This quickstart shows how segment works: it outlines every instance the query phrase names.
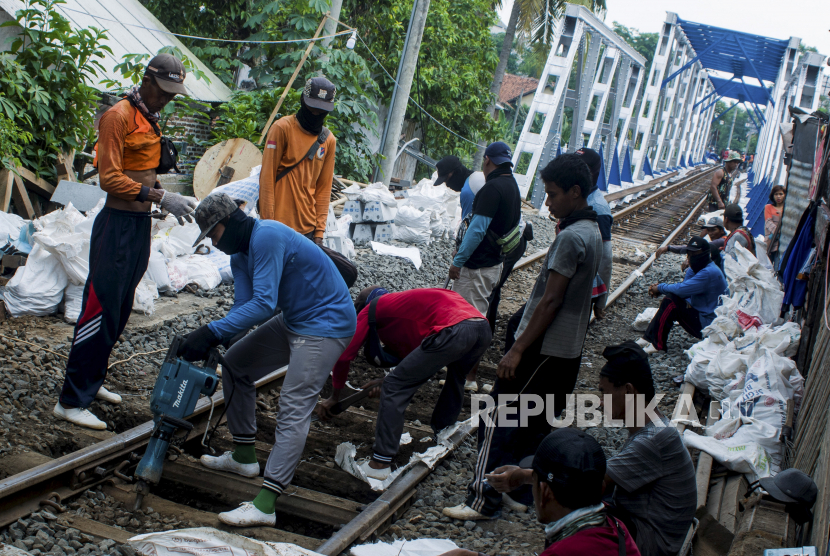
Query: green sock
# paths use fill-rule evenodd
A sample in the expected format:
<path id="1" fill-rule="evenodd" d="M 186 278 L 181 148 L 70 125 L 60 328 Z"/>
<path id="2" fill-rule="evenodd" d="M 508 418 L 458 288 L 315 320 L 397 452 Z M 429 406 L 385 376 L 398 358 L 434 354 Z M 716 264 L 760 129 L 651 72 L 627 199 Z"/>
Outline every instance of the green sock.
<path id="1" fill-rule="evenodd" d="M 239 463 L 248 464 L 257 463 L 256 453 L 254 445 L 248 444 L 243 445 L 237 444 L 232 455 L 233 460 Z"/>
<path id="2" fill-rule="evenodd" d="M 276 492 L 263 488 L 255 498 L 254 497 L 253 504 L 257 509 L 266 514 L 271 514 L 275 513 L 275 502 L 279 495 Z"/>

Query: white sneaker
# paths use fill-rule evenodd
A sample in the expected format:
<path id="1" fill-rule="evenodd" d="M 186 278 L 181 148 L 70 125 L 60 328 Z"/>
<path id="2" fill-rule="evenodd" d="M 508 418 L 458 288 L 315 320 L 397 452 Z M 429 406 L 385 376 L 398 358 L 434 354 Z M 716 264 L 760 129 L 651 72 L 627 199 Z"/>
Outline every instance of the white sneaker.
<path id="1" fill-rule="evenodd" d="M 254 506 L 253 502 L 243 502 L 240 507 L 232 511 L 219 513 L 218 517 L 221 522 L 228 525 L 240 527 L 257 526 L 270 526 L 272 527 L 276 525 L 276 513 L 266 514 L 262 512 Z"/>
<path id="2" fill-rule="evenodd" d="M 464 391 L 473 392 L 478 392 L 478 385 L 476 381 L 465 381 L 464 390 Z"/>
<path id="3" fill-rule="evenodd" d="M 491 393 L 493 388 L 493 385 L 489 384 L 483 384 L 480 389 L 481 393 L 487 394 Z"/>
<path id="4" fill-rule="evenodd" d="M 644 348 L 650 344 L 650 342 L 649 341 L 644 339 L 645 338 L 640 338 L 636 340 L 636 344 L 643 348 Z"/>
<path id="5" fill-rule="evenodd" d="M 657 353 L 658 350 L 650 343 L 648 345 L 643 348 L 644 352 L 648 355 L 652 354 Z"/>
<path id="6" fill-rule="evenodd" d="M 53 415 L 59 418 L 70 422 L 79 426 L 97 430 L 105 430 L 107 427 L 106 423 L 98 418 L 88 410 L 83 408 L 76 408 L 66 409 L 58 402 L 53 410 Z"/>
<path id="7" fill-rule="evenodd" d="M 492 519 L 492 517 L 486 516 L 471 508 L 465 504 L 462 504 L 457 506 L 445 508 L 442 510 L 444 515 L 451 518 L 464 521 L 470 521 Z"/>
<path id="8" fill-rule="evenodd" d="M 113 404 L 121 404 L 122 400 L 121 396 L 115 393 L 109 391 L 102 385 L 96 395 L 96 399 L 103 400 Z"/>
<path id="9" fill-rule="evenodd" d="M 247 464 L 240 463 L 233 459 L 231 451 L 226 451 L 220 456 L 216 457 L 208 455 L 202 455 L 200 459 L 201 464 L 208 468 L 237 474 L 246 477 L 250 478 L 258 476 L 260 471 L 259 462 Z M 235 512 L 240 510 L 233 510 Z"/>
<path id="10" fill-rule="evenodd" d="M 375 469 L 370 466 L 369 463 L 370 460 L 366 459 L 359 467 L 367 477 L 382 481 L 387 479 L 391 473 L 391 466 L 383 469 Z"/>
<path id="11" fill-rule="evenodd" d="M 511 498 L 507 493 L 503 493 L 502 497 L 502 501 L 503 505 L 509 509 L 520 513 L 524 513 L 528 511 L 528 507 L 525 505 Z"/>

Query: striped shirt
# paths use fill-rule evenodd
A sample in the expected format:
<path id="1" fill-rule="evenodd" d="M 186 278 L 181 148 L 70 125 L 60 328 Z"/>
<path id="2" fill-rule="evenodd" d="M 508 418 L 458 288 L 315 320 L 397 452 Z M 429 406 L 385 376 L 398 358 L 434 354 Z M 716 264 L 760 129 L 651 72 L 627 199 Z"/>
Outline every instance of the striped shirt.
<path id="1" fill-rule="evenodd" d="M 694 464 L 678 432 L 665 416 L 661 416 L 664 428 L 650 423 L 629 438 L 618 455 L 607 461 L 607 474 L 615 483 L 614 504 L 629 514 L 636 528 L 635 540 L 643 556 L 655 556 L 672 555 L 678 552 L 686 536 L 695 514 L 697 502 L 697 493 Z"/>

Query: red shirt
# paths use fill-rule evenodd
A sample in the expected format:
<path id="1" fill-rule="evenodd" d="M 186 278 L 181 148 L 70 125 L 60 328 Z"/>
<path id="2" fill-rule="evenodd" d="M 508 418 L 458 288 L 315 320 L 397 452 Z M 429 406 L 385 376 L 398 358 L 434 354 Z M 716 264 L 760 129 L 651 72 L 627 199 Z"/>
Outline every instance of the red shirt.
<path id="1" fill-rule="evenodd" d="M 432 289 L 416 289 L 398 293 L 383 294 L 378 300 L 375 313 L 377 324 L 378 335 L 385 348 L 390 354 L 403 358 L 417 348 L 425 338 L 453 325 L 472 318 L 484 318 L 482 314 L 469 304 L 458 293 L 448 290 L 436 288 Z M 332 373 L 333 387 L 339 389 L 345 386 L 350 364 L 368 338 L 368 305 L 358 314 L 355 334 L 350 343 L 336 364 Z"/>
<path id="2" fill-rule="evenodd" d="M 619 556 L 619 542 L 617 530 L 611 523 L 612 518 L 608 517 L 604 526 L 591 527 L 580 531 L 560 541 L 553 543 L 544 550 L 540 556 Z M 617 525 L 623 530 L 626 544 L 626 556 L 641 556 L 635 542 L 622 522 L 617 521 Z"/>

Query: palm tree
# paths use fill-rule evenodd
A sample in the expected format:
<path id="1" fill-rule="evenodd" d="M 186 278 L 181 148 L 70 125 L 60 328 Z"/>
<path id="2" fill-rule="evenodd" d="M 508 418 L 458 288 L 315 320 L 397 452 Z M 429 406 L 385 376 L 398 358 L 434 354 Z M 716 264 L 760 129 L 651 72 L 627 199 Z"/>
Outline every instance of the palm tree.
<path id="1" fill-rule="evenodd" d="M 490 89 L 493 100 L 493 104 L 488 107 L 488 114 L 494 119 L 496 108 L 495 103 L 498 98 L 514 39 L 517 30 L 524 36 L 530 38 L 531 44 L 540 43 L 550 46 L 554 35 L 556 22 L 564 13 L 568 3 L 583 5 L 595 13 L 606 9 L 606 0 L 515 0 L 508 20 L 503 43 L 500 53 L 499 60 Z M 484 149 L 483 143 L 476 154 L 474 166 L 480 165 Z M 500 9 L 502 5 L 502 0 L 494 0 L 494 9 Z"/>

